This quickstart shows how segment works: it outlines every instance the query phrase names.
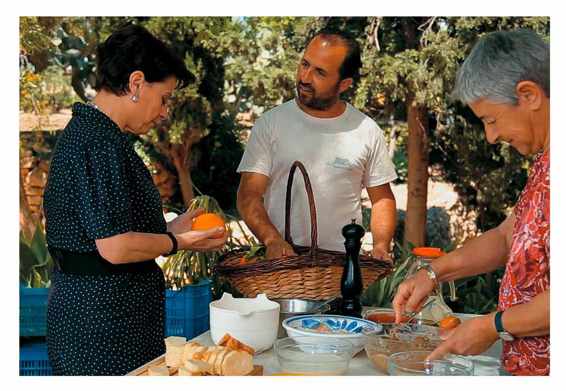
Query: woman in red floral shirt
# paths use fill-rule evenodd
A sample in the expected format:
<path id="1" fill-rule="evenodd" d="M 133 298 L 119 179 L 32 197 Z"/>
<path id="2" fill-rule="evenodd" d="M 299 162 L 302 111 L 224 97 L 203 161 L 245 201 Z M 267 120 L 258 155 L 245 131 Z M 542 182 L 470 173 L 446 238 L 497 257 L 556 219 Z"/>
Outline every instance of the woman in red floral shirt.
<path id="1" fill-rule="evenodd" d="M 498 311 L 463 322 L 428 358 L 435 359 L 449 353 L 469 355 L 481 354 L 500 338 L 503 342 L 502 363 L 507 371 L 516 375 L 548 375 L 550 371 L 550 175 L 550 106 L 549 45 L 532 31 L 518 30 L 509 32 L 496 32 L 486 35 L 479 40 L 457 74 L 454 97 L 468 105 L 484 124 L 486 137 L 489 143 L 506 142 L 525 156 L 533 156 L 533 163 L 527 184 L 511 214 L 497 227 L 468 242 L 464 246 L 432 263 L 429 270 L 423 269 L 400 285 L 393 302 L 396 318 L 400 319 L 403 312 L 416 310 L 438 283 L 492 271 L 505 265 L 505 272 L 500 288 Z"/>

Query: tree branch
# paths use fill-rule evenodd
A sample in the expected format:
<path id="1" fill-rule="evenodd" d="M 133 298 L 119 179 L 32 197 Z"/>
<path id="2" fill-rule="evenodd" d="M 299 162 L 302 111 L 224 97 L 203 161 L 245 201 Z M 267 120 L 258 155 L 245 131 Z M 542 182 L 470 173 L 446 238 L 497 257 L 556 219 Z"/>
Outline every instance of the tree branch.
<path id="1" fill-rule="evenodd" d="M 420 39 L 420 43 L 421 47 L 425 47 L 428 43 L 427 35 L 431 32 L 435 22 L 437 18 L 436 16 L 433 17 L 429 18 L 425 23 L 421 24 L 418 28 L 419 31 L 423 31 L 423 32 Z"/>
<path id="2" fill-rule="evenodd" d="M 381 50 L 379 41 L 378 37 L 378 33 L 381 22 L 383 18 L 381 17 L 375 17 L 372 21 L 370 26 L 370 30 L 368 35 L 368 39 L 375 45 L 378 52 Z"/>

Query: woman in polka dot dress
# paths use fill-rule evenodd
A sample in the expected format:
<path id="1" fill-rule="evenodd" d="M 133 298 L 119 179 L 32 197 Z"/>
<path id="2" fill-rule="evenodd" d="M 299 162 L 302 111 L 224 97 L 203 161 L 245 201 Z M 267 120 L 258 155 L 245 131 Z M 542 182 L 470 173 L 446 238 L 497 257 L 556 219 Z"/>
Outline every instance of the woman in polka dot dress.
<path id="1" fill-rule="evenodd" d="M 47 339 L 49 358 L 55 375 L 123 375 L 164 353 L 164 276 L 154 259 L 161 254 L 171 254 L 180 249 L 207 251 L 218 249 L 225 244 L 227 232 L 219 239 L 213 239 L 222 229 L 191 231 L 192 218 L 203 211 L 183 214 L 168 224 L 164 221 L 160 196 L 144 163 L 134 150 L 130 135 L 143 135 L 168 115 L 168 101 L 176 87 L 182 88 L 194 80 L 182 61 L 164 44 L 142 27 L 129 24 L 116 31 L 98 48 L 96 96 L 91 104 L 74 103 L 73 116 L 61 135 L 54 153 L 44 196 L 47 242 L 56 264 L 48 304 Z"/>

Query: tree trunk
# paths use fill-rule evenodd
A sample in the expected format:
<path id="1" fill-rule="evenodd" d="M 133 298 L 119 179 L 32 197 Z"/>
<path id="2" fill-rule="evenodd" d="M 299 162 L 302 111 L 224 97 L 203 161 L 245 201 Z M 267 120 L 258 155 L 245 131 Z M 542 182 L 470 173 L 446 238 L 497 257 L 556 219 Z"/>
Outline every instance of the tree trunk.
<path id="1" fill-rule="evenodd" d="M 425 106 L 418 105 L 414 102 L 415 92 L 413 91 L 407 94 L 408 139 L 408 184 L 407 205 L 404 232 L 404 245 L 411 243 L 416 246 L 425 246 L 426 232 L 428 176 L 428 140 L 427 133 L 428 129 L 427 110 Z M 419 17 L 417 18 L 404 18 L 402 25 L 407 47 L 414 50 L 422 50 L 419 36 L 421 31 L 420 26 L 427 21 L 428 17 Z M 414 84 L 411 88 L 417 88 Z"/>
<path id="2" fill-rule="evenodd" d="M 191 201 L 194 197 L 193 186 L 191 175 L 191 164 L 192 146 L 200 141 L 203 136 L 203 131 L 198 128 L 188 128 L 184 130 L 183 138 L 183 142 L 179 144 L 173 144 L 169 140 L 157 143 L 156 146 L 157 150 L 171 162 L 175 168 L 184 205 L 188 206 Z M 167 132 L 167 129 L 162 130 Z"/>
<path id="3" fill-rule="evenodd" d="M 428 128 L 426 107 L 418 106 L 413 103 L 413 99 L 408 99 L 407 105 L 408 125 L 408 188 L 407 203 L 404 233 L 404 244 L 411 243 L 416 246 L 425 246 L 426 230 L 427 206 L 428 172 L 428 141 L 427 132 Z"/>
<path id="4" fill-rule="evenodd" d="M 179 184 L 181 189 L 183 200 L 184 206 L 188 206 L 190 202 L 194 197 L 192 178 L 191 177 L 188 165 L 184 165 L 184 167 L 180 170 L 178 170 Z"/>
<path id="5" fill-rule="evenodd" d="M 192 178 L 191 178 L 189 165 L 191 152 L 190 149 L 190 145 L 186 150 L 182 151 L 181 149 L 186 147 L 182 144 L 173 146 L 171 155 L 173 163 L 176 169 L 184 205 L 188 206 L 190 202 L 194 197 Z"/>

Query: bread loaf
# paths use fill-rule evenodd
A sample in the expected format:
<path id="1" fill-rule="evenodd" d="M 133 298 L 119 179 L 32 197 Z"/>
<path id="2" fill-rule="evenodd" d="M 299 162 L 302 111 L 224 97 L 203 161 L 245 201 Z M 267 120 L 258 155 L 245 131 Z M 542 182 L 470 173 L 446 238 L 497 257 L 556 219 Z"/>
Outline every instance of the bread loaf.
<path id="1" fill-rule="evenodd" d="M 213 369 L 209 363 L 203 361 L 195 360 L 186 360 L 183 368 L 193 373 L 208 373 L 212 374 L 213 373 Z"/>
<path id="2" fill-rule="evenodd" d="M 151 376 L 169 376 L 169 369 L 166 367 L 150 367 L 148 370 L 148 375 Z"/>
<path id="3" fill-rule="evenodd" d="M 180 376 L 202 376 L 203 374 L 204 373 L 198 372 L 191 372 L 190 370 L 183 367 L 180 367 L 178 370 L 177 375 Z"/>
<path id="4" fill-rule="evenodd" d="M 204 353 L 207 349 L 207 347 L 203 346 L 198 343 L 194 342 L 189 342 L 184 346 L 184 350 L 182 358 L 182 361 L 199 359 L 202 357 L 202 353 Z"/>
<path id="5" fill-rule="evenodd" d="M 166 351 L 165 360 L 167 367 L 179 368 L 178 374 L 184 376 L 193 376 L 210 374 L 215 375 L 222 375 L 237 376 L 249 374 L 253 369 L 253 359 L 254 349 L 227 334 L 219 341 L 219 346 L 206 347 L 196 342 L 190 342 L 186 343 L 185 337 L 169 337 L 165 340 L 166 344 Z"/>
<path id="6" fill-rule="evenodd" d="M 221 369 L 221 374 L 228 376 L 240 376 L 245 375 L 249 373 L 253 370 L 253 359 L 249 352 L 232 350 L 228 352 L 223 361 Z"/>
<path id="7" fill-rule="evenodd" d="M 251 347 L 234 338 L 229 334 L 227 333 L 222 337 L 218 343 L 219 346 L 224 346 L 230 349 L 235 350 L 242 350 L 247 352 L 251 355 L 253 356 L 255 354 L 255 350 Z"/>
<path id="8" fill-rule="evenodd" d="M 172 337 L 165 338 L 166 352 L 165 361 L 167 366 L 177 368 L 182 366 L 183 356 L 184 350 L 185 348 L 186 338 L 182 337 Z"/>

